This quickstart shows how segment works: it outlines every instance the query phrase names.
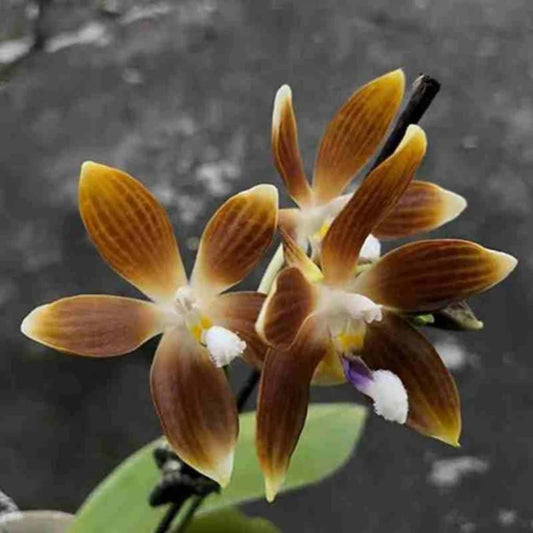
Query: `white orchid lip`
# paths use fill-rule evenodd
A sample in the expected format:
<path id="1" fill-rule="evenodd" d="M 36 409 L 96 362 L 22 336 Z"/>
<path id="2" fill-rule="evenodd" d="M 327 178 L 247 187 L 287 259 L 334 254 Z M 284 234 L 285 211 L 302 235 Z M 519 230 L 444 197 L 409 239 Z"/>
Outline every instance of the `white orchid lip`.
<path id="1" fill-rule="evenodd" d="M 213 326 L 203 332 L 202 340 L 205 345 L 214 364 L 218 367 L 222 367 L 227 365 L 235 358 L 242 355 L 246 347 L 246 342 L 241 339 L 237 334 L 221 326 Z"/>
<path id="2" fill-rule="evenodd" d="M 408 394 L 400 378 L 394 373 L 388 370 L 381 369 L 373 371 L 368 368 L 360 358 L 344 359 L 345 374 L 348 381 L 358 390 L 373 400 L 375 413 L 389 421 L 404 424 L 407 420 L 409 408 Z"/>
<path id="3" fill-rule="evenodd" d="M 321 294 L 321 308 L 327 315 L 334 319 L 341 317 L 357 321 L 361 321 L 368 324 L 377 321 L 381 321 L 383 316 L 382 311 L 382 306 L 375 303 L 369 298 L 363 295 L 346 291 L 322 287 Z"/>

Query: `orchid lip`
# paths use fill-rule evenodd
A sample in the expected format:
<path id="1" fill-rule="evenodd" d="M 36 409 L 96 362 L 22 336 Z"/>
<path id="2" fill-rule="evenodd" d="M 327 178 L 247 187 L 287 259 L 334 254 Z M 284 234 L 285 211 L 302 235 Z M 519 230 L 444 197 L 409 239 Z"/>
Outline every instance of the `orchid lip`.
<path id="1" fill-rule="evenodd" d="M 343 366 L 347 380 L 359 391 L 372 399 L 374 404 L 374 409 L 377 414 L 389 421 L 405 424 L 407 420 L 409 409 L 408 395 L 404 385 L 399 377 L 391 371 L 382 369 L 373 371 L 369 369 L 362 359 L 358 357 L 343 357 Z"/>

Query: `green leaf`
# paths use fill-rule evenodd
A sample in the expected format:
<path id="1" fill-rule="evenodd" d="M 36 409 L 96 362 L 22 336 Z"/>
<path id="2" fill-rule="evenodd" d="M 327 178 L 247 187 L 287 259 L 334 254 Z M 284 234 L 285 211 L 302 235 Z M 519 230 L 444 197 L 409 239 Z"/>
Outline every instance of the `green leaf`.
<path id="1" fill-rule="evenodd" d="M 108 533 L 145 533 L 153 530 L 161 519 L 166 509 L 162 508 L 153 509 L 148 504 L 148 493 L 160 477 L 152 457 L 153 450 L 158 441 L 154 441 L 136 452 L 115 469 L 89 496 L 79 510 L 68 533 L 92 533 L 99 530 Z M 283 491 L 291 490 L 317 482 L 336 471 L 347 461 L 361 434 L 366 416 L 366 408 L 346 403 L 326 404 L 314 404 L 310 406 L 306 425 L 291 464 Z M 197 512 L 198 516 L 220 509 L 264 497 L 264 486 L 255 451 L 255 412 L 240 415 L 240 435 L 235 456 L 235 465 L 231 483 L 222 493 L 209 496 Z"/>
<path id="2" fill-rule="evenodd" d="M 187 529 L 187 533 L 280 533 L 279 529 L 267 520 L 257 517 L 248 517 L 236 508 L 228 508 L 212 512 L 195 518 Z"/>

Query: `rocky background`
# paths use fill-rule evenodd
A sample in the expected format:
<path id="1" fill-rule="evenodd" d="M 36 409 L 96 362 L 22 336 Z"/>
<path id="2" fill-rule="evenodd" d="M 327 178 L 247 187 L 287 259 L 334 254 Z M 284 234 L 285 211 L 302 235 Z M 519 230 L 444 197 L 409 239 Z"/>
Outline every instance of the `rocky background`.
<path id="1" fill-rule="evenodd" d="M 228 0 L 134 1 L 41 0 L 41 8 L 19 0 L 0 0 L 0 313 L 2 324 L 2 350 L 0 356 L 0 486 L 24 508 L 50 508 L 74 511 L 91 488 L 127 455 L 160 433 L 148 392 L 148 373 L 153 343 L 132 356 L 100 361 L 66 357 L 32 343 L 19 333 L 20 320 L 33 306 L 66 295 L 89 292 L 134 295 L 134 289 L 122 282 L 101 260 L 85 235 L 75 204 L 79 163 L 89 158 L 125 169 L 145 182 L 165 204 L 174 223 L 186 262 L 190 266 L 201 229 L 219 202 L 229 194 L 262 181 L 280 184 L 270 161 L 269 128 L 273 95 L 282 82 L 292 85 L 304 158 L 309 169 L 324 125 L 355 86 L 401 65 L 411 81 L 423 71 L 436 77 L 444 87 L 423 121 L 431 144 L 419 176 L 465 195 L 470 208 L 456 221 L 434 234 L 468 238 L 520 257 L 519 267 L 504 285 L 472 301 L 486 327 L 481 333 L 432 334 L 439 351 L 457 377 L 463 404 L 464 430 L 461 449 L 455 450 L 372 416 L 357 452 L 345 469 L 320 485 L 281 497 L 272 507 L 262 502 L 248 506 L 249 513 L 264 514 L 287 532 L 481 532 L 533 530 L 531 499 L 533 448 L 533 339 L 530 318 L 533 235 L 531 228 L 533 146 L 533 4 L 527 0 L 343 0 L 327 2 L 316 0 Z M 316 400 L 357 400 L 355 391 L 343 387 L 313 391 Z M 238 382 L 246 371 L 240 366 L 234 379 Z M 245 284 L 253 288 L 260 271 Z"/>

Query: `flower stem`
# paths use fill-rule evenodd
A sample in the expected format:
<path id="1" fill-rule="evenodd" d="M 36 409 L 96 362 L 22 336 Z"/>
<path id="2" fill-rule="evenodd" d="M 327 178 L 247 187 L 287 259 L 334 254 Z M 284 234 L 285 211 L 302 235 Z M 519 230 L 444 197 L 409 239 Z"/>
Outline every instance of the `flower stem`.
<path id="1" fill-rule="evenodd" d="M 400 115 L 393 129 L 381 151 L 370 169 L 369 173 L 394 152 L 403 138 L 406 131 L 409 125 L 418 123 L 430 105 L 440 89 L 440 83 L 435 79 L 425 74 L 421 74 L 415 81 L 412 86 L 412 94 L 403 111 Z"/>

